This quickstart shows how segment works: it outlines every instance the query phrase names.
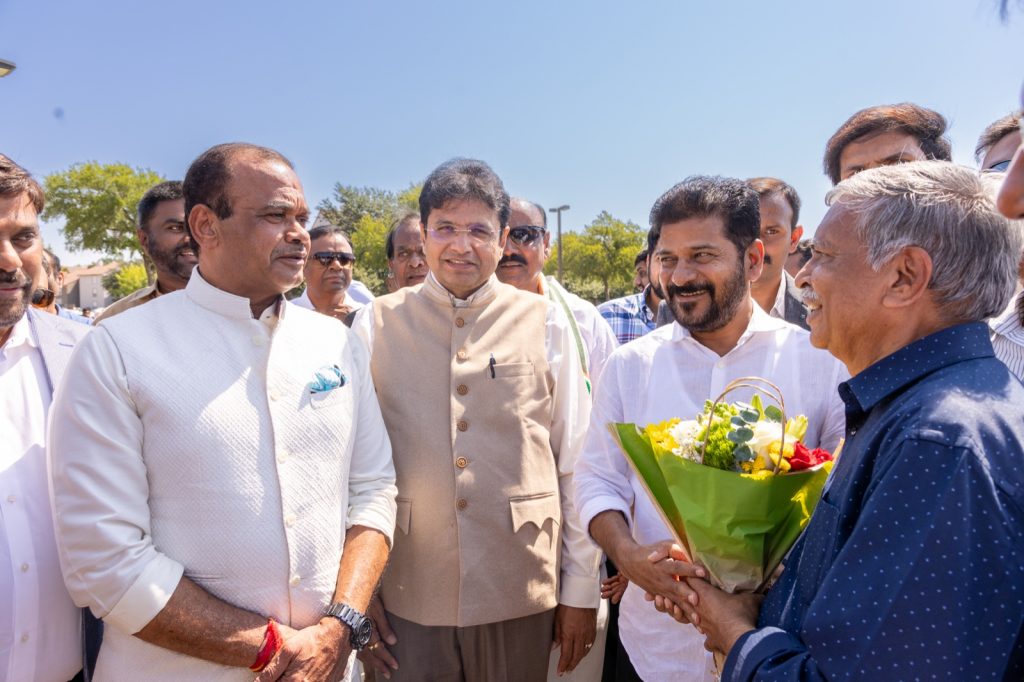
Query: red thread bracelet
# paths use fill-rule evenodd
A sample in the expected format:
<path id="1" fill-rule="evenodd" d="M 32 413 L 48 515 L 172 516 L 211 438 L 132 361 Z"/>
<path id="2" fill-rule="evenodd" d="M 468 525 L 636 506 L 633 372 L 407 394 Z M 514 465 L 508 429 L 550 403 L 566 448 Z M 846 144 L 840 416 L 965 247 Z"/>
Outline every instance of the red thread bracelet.
<path id="1" fill-rule="evenodd" d="M 268 619 L 268 623 L 264 638 L 255 662 L 248 668 L 254 672 L 258 672 L 262 671 L 282 646 L 283 642 L 276 622 L 272 619 Z"/>

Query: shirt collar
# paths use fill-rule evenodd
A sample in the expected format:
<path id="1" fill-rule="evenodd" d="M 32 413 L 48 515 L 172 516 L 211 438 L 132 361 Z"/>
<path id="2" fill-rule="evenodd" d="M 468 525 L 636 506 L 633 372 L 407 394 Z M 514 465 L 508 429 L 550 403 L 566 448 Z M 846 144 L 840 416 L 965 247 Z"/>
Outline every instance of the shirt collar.
<path id="1" fill-rule="evenodd" d="M 203 278 L 197 266 L 193 271 L 184 291 L 189 298 L 202 307 L 228 318 L 252 320 L 252 311 L 249 299 L 226 292 L 212 285 Z M 270 307 L 260 315 L 260 320 L 265 322 L 273 318 L 283 318 L 284 314 L 283 296 L 279 296 L 278 302 Z"/>
<path id="2" fill-rule="evenodd" d="M 29 314 L 27 310 L 14 325 L 8 338 L 2 347 L 0 347 L 0 356 L 4 355 L 10 350 L 23 345 L 33 348 L 38 348 L 39 345 L 32 331 L 29 320 Z"/>
<path id="3" fill-rule="evenodd" d="M 496 296 L 498 282 L 496 276 L 492 273 L 482 286 L 465 299 L 459 299 L 442 285 L 436 278 L 433 272 L 428 272 L 422 290 L 430 297 L 440 302 L 450 303 L 454 309 L 486 304 Z"/>
<path id="4" fill-rule="evenodd" d="M 647 304 L 647 298 L 648 294 L 651 290 L 651 285 L 648 285 L 643 291 L 638 294 L 638 308 L 645 320 L 650 321 L 654 319 L 656 311 L 652 311 Z"/>
<path id="5" fill-rule="evenodd" d="M 778 287 L 777 294 L 773 305 L 769 314 L 780 319 L 785 318 L 785 303 L 788 284 L 785 271 Z"/>
<path id="6" fill-rule="evenodd" d="M 844 399 L 848 396 L 855 400 L 863 412 L 869 411 L 880 402 L 929 374 L 948 366 L 967 360 L 994 356 L 986 324 L 981 321 L 957 325 L 941 330 L 916 341 L 883 358 L 840 386 L 840 392 Z"/>

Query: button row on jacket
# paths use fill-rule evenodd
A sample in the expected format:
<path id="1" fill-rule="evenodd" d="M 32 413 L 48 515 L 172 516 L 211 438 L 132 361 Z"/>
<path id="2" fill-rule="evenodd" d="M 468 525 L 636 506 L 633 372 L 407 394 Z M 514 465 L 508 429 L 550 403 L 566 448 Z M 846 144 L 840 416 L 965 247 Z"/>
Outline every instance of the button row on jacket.
<path id="1" fill-rule="evenodd" d="M 464 327 L 465 323 L 464 319 L 461 317 L 457 317 L 455 320 L 455 326 L 459 328 L 460 328 Z"/>
<path id="2" fill-rule="evenodd" d="M 467 421 L 463 420 L 459 420 L 457 423 L 457 429 L 461 432 L 467 431 L 469 426 Z"/>
<path id="3" fill-rule="evenodd" d="M 469 391 L 468 387 L 464 384 L 461 384 L 457 386 L 456 390 L 459 395 L 466 395 Z"/>
<path id="4" fill-rule="evenodd" d="M 458 457 L 455 463 L 458 468 L 465 468 L 468 464 L 468 460 L 464 457 Z"/>
<path id="5" fill-rule="evenodd" d="M 457 500 L 457 509 L 462 510 L 466 509 L 468 505 L 468 501 L 465 499 L 461 498 Z"/>

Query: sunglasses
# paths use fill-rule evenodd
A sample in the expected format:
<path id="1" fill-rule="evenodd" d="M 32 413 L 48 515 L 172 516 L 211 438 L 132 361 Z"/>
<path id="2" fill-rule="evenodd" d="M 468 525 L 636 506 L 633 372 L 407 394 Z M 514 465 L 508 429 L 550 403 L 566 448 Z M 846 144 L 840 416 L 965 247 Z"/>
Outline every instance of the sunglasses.
<path id="1" fill-rule="evenodd" d="M 353 253 L 341 252 L 324 251 L 312 254 L 314 259 L 322 266 L 326 268 L 331 266 L 333 261 L 337 261 L 341 267 L 353 264 L 356 259 Z"/>
<path id="2" fill-rule="evenodd" d="M 983 170 L 983 172 L 989 173 L 992 172 L 1006 172 L 1012 159 L 1008 159 L 997 163 Z"/>
<path id="3" fill-rule="evenodd" d="M 508 236 L 514 243 L 521 245 L 527 245 L 532 244 L 542 237 L 546 231 L 544 227 L 536 226 L 521 226 L 510 229 Z"/>
<path id="4" fill-rule="evenodd" d="M 39 308 L 47 308 L 55 301 L 55 292 L 51 290 L 39 288 L 34 290 L 31 299 L 32 305 Z"/>

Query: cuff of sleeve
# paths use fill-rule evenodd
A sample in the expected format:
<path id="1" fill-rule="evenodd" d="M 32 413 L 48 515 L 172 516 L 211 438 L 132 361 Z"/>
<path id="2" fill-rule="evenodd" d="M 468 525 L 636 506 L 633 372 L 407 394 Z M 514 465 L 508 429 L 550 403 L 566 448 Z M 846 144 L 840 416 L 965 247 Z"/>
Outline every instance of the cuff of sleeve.
<path id="1" fill-rule="evenodd" d="M 393 498 L 385 505 L 373 505 L 357 509 L 351 509 L 346 520 L 346 530 L 356 526 L 362 526 L 377 530 L 383 534 L 387 540 L 389 547 L 393 546 L 393 536 L 396 520 L 396 506 Z"/>
<path id="2" fill-rule="evenodd" d="M 776 627 L 765 627 L 745 633 L 736 642 L 726 659 L 722 672 L 722 682 L 738 682 L 744 680 L 754 680 L 758 669 L 763 662 L 781 651 L 798 651 L 807 649 L 803 642 L 788 632 Z"/>
<path id="3" fill-rule="evenodd" d="M 623 499 L 613 496 L 605 495 L 589 499 L 582 504 L 578 511 L 580 522 L 588 538 L 591 538 L 589 528 L 594 517 L 605 511 L 619 511 L 624 517 L 631 532 L 633 527 L 633 521 L 629 505 Z"/>
<path id="4" fill-rule="evenodd" d="M 594 577 L 570 575 L 563 573 L 560 578 L 559 594 L 558 603 L 567 606 L 578 608 L 597 608 L 600 603 L 600 579 Z"/>
<path id="5" fill-rule="evenodd" d="M 119 630 L 132 635 L 144 628 L 166 605 L 180 581 L 184 571 L 184 566 L 163 555 L 157 554 L 155 558 L 147 564 L 139 576 L 123 595 L 103 620 Z"/>

